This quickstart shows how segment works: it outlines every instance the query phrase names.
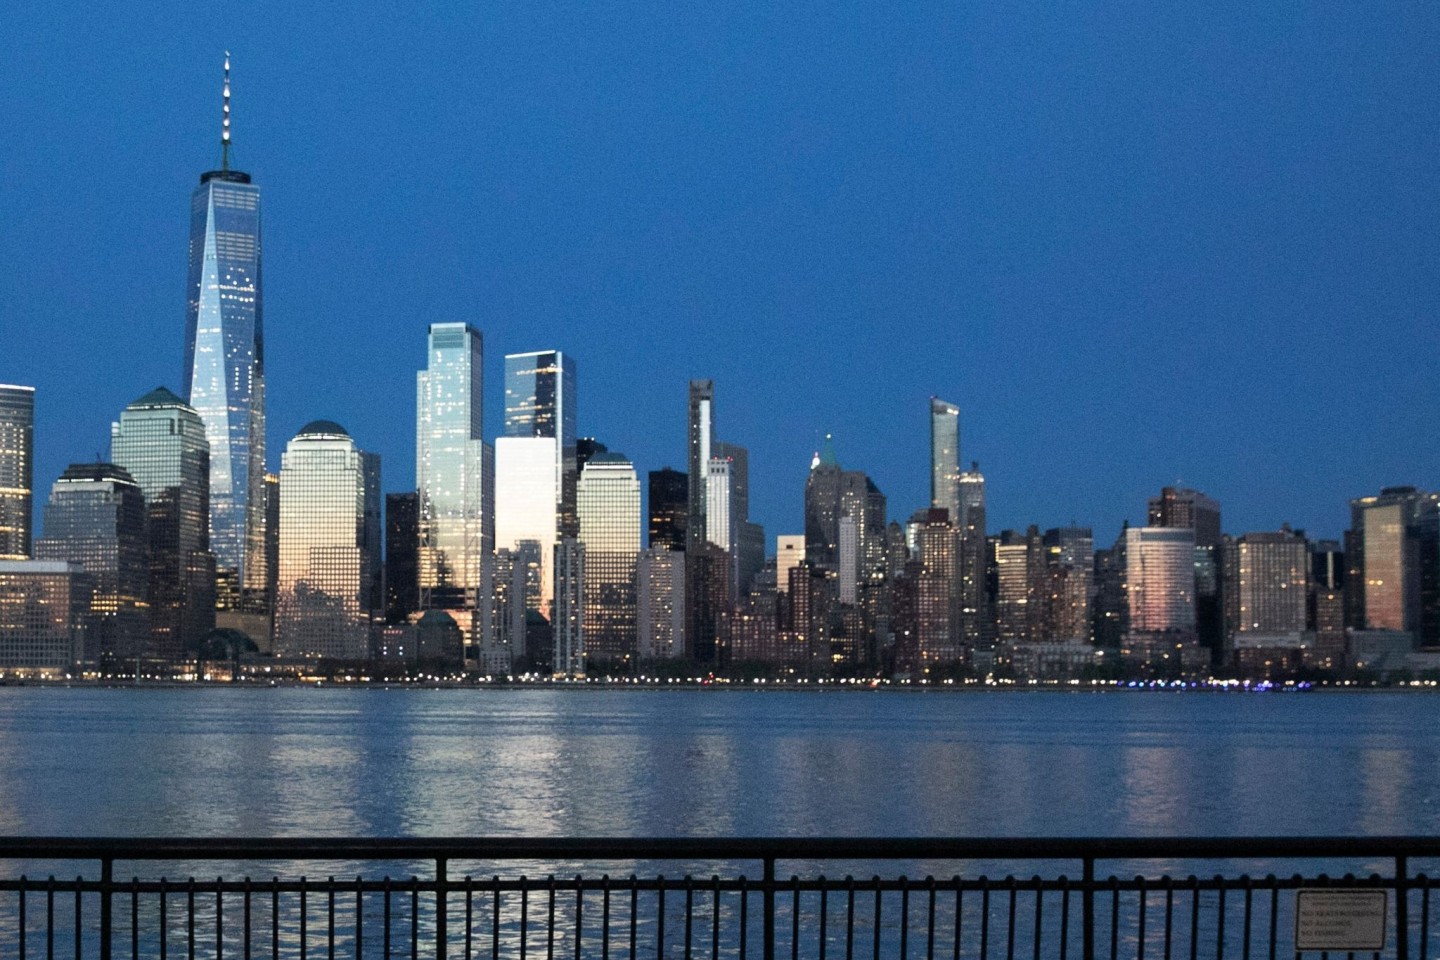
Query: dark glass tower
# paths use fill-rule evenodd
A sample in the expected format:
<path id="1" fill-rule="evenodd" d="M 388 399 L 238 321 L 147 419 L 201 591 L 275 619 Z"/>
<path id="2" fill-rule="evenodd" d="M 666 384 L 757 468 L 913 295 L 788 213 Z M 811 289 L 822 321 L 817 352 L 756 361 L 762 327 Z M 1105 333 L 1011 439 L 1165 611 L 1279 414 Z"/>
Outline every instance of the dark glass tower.
<path id="1" fill-rule="evenodd" d="M 203 173 L 191 201 L 184 396 L 204 423 L 210 450 L 210 544 L 229 595 L 220 601 L 228 606 L 263 605 L 266 585 L 263 580 L 265 537 L 265 389 L 261 269 L 260 192 L 248 174 L 230 168 L 229 59 L 226 54 L 221 168 Z"/>
<path id="2" fill-rule="evenodd" d="M 649 547 L 683 552 L 686 545 L 686 524 L 688 500 L 688 477 L 686 473 L 667 467 L 648 473 L 649 531 Z"/>
<path id="3" fill-rule="evenodd" d="M 21 560 L 30 557 L 32 537 L 34 387 L 0 384 L 0 560 Z"/>

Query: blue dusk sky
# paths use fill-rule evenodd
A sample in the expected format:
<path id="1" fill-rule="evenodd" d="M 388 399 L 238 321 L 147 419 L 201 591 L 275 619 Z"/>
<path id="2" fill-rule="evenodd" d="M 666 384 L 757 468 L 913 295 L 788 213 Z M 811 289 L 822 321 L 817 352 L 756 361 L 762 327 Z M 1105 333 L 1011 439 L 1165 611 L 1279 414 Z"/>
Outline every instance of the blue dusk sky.
<path id="1" fill-rule="evenodd" d="M 468 320 L 485 334 L 487 435 L 501 431 L 503 353 L 559 347 L 579 361 L 579 430 L 629 455 L 642 471 L 684 464 L 687 379 L 714 378 L 718 435 L 751 447 L 752 515 L 773 534 L 798 532 L 809 457 L 829 430 L 842 465 L 872 474 L 899 520 L 928 502 L 928 399 L 933 393 L 962 406 L 962 460 L 978 459 L 988 482 L 991 528 L 1088 523 L 1105 545 L 1159 487 L 1179 481 L 1220 499 L 1230 533 L 1293 524 L 1332 537 L 1347 525 L 1347 500 L 1395 483 L 1436 487 L 1440 394 L 1440 4 L 1417 2 L 895 2 L 891 0 L 648 2 L 529 0 L 464 4 L 148 3 L 10 6 L 0 38 L 0 380 L 37 386 L 37 506 L 67 462 L 108 455 L 108 426 L 125 404 L 159 384 L 181 389 L 189 196 L 202 171 L 218 166 L 221 54 L 233 51 L 235 162 L 262 186 L 270 465 L 305 421 L 333 418 L 382 458 L 387 492 L 413 487 L 415 381 L 428 322 Z"/>

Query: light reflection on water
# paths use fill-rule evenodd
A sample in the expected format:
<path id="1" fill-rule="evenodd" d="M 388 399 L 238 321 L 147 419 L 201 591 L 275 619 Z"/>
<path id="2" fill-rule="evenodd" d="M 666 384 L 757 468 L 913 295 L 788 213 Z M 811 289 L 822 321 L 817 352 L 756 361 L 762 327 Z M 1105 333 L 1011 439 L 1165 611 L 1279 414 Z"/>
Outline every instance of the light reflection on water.
<path id="1" fill-rule="evenodd" d="M 14 835 L 633 835 L 1155 835 L 1433 833 L 1440 827 L 1440 737 L 1429 696 L 1378 693 L 1287 695 L 1002 693 L 958 694 L 642 691 L 279 689 L 77 689 L 0 687 L 0 833 Z"/>

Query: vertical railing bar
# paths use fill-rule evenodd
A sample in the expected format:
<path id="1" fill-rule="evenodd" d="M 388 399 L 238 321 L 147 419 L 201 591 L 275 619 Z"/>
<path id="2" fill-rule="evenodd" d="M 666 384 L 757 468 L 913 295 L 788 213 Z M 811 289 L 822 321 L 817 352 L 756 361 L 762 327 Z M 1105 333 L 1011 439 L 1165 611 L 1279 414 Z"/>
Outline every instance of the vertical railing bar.
<path id="1" fill-rule="evenodd" d="M 1083 960 L 1094 960 L 1094 873 L 1095 857 L 1083 857 L 1082 862 L 1082 914 Z"/>
<path id="2" fill-rule="evenodd" d="M 308 894 L 306 877 L 302 875 L 299 879 L 299 897 L 300 915 L 299 919 L 300 939 L 300 954 L 301 960 L 305 960 L 308 954 Z"/>
<path id="3" fill-rule="evenodd" d="M 577 873 L 576 879 L 575 928 L 575 960 L 581 960 L 583 937 L 583 896 L 584 890 L 581 878 Z"/>
<path id="4" fill-rule="evenodd" d="M 873 879 L 875 897 L 873 915 L 873 960 L 880 960 L 882 918 L 882 897 L 881 878 L 876 874 Z"/>
<path id="5" fill-rule="evenodd" d="M 1252 932 L 1253 894 L 1253 882 L 1248 874 L 1242 877 L 1244 885 L 1244 913 L 1242 931 L 1242 960 L 1250 960 Z"/>
<path id="6" fill-rule="evenodd" d="M 520 926 L 519 931 L 520 937 L 519 958 L 523 960 L 527 957 L 528 941 L 528 892 L 527 877 L 522 874 L 519 879 L 521 900 L 520 909 Z"/>
<path id="7" fill-rule="evenodd" d="M 271 901 L 271 920 L 272 960 L 278 960 L 280 954 L 279 949 L 279 876 L 272 876 Z"/>
<path id="8" fill-rule="evenodd" d="M 55 879 L 52 874 L 47 880 L 47 960 L 54 960 L 55 933 L 54 912 Z"/>
<path id="9" fill-rule="evenodd" d="M 188 878 L 186 895 L 187 903 L 187 940 L 189 960 L 195 960 L 196 954 L 195 929 L 195 894 L 196 890 L 195 879 L 192 875 Z"/>
<path id="10" fill-rule="evenodd" d="M 791 946 L 791 960 L 798 960 L 799 956 L 800 936 L 799 924 L 801 911 L 801 893 L 799 879 L 797 875 L 792 874 L 791 881 L 792 885 Z"/>
<path id="11" fill-rule="evenodd" d="M 1137 948 L 1137 960 L 1144 960 L 1147 934 L 1147 910 L 1148 892 L 1144 876 L 1137 876 L 1136 880 L 1138 887 Z"/>
<path id="12" fill-rule="evenodd" d="M 327 888 L 327 955 L 330 960 L 334 960 L 335 954 L 336 908 L 336 892 L 334 875 L 328 877 Z"/>
<path id="13" fill-rule="evenodd" d="M 18 906 L 18 960 L 27 960 L 27 877 L 23 873 L 20 878 L 17 894 Z"/>
<path id="14" fill-rule="evenodd" d="M 473 876 L 468 873 L 465 877 L 465 960 L 473 960 L 473 939 L 474 930 L 473 926 L 474 912 L 474 893 Z"/>
<path id="15" fill-rule="evenodd" d="M 252 935 L 251 931 L 252 915 L 252 890 L 250 877 L 244 877 L 243 903 L 243 918 L 242 947 L 244 960 L 251 960 L 252 950 Z"/>
<path id="16" fill-rule="evenodd" d="M 1396 940 L 1396 960 L 1408 960 L 1409 956 L 1408 899 L 1409 885 L 1407 879 L 1408 868 L 1407 857 L 1403 854 L 1396 854 L 1395 861 L 1396 914 L 1397 935 Z"/>
<path id="17" fill-rule="evenodd" d="M 1270 885 L 1269 938 L 1270 942 L 1268 955 L 1270 960 L 1276 960 L 1278 945 L 1278 904 L 1279 886 L 1277 877 L 1272 873 L 1267 878 Z"/>
<path id="18" fill-rule="evenodd" d="M 410 921 L 411 943 L 410 955 L 412 960 L 418 960 L 419 928 L 420 919 L 419 910 L 419 882 L 418 875 L 412 874 L 410 881 Z"/>
<path id="19" fill-rule="evenodd" d="M 719 938 L 721 905 L 722 905 L 720 885 L 720 879 L 718 874 L 712 874 L 713 891 L 712 902 L 712 915 L 711 960 L 719 960 Z M 822 960 L 823 960 L 823 947 L 822 949 Z"/>
<path id="20" fill-rule="evenodd" d="M 357 874 L 355 881 L 355 960 L 363 960 L 363 878 Z"/>
<path id="21" fill-rule="evenodd" d="M 435 919 L 436 960 L 446 960 L 448 953 L 448 904 L 449 894 L 448 871 L 448 858 L 437 856 L 435 870 L 436 885 L 435 904 Z"/>
<path id="22" fill-rule="evenodd" d="M 168 895 L 166 878 L 162 876 L 159 882 L 159 910 L 160 960 L 167 960 L 168 950 Z"/>
<path id="23" fill-rule="evenodd" d="M 1112 874 L 1110 878 L 1111 894 L 1110 941 L 1110 960 L 1118 960 L 1119 905 L 1120 895 L 1118 878 Z"/>
<path id="24" fill-rule="evenodd" d="M 854 952 L 854 928 L 855 906 L 855 884 L 853 875 L 846 875 L 847 894 L 847 923 L 846 946 L 846 960 L 853 960 Z"/>
<path id="25" fill-rule="evenodd" d="M 224 878 L 217 876 L 216 897 L 215 960 L 222 960 L 223 956 L 223 893 L 220 886 Z"/>
<path id="26" fill-rule="evenodd" d="M 1218 900 L 1216 924 L 1216 960 L 1224 960 L 1224 951 L 1227 893 L 1223 877 L 1217 875 L 1215 879 L 1217 884 L 1217 896 Z"/>
<path id="27" fill-rule="evenodd" d="M 1070 900 L 1071 884 L 1067 876 L 1062 876 L 1061 909 L 1060 946 L 1059 960 L 1067 960 L 1068 954 L 1070 915 Z"/>
<path id="28" fill-rule="evenodd" d="M 74 908 L 73 912 L 75 960 L 82 960 L 82 889 L 83 877 L 77 875 L 74 896 Z"/>
<path id="29" fill-rule="evenodd" d="M 100 943 L 99 952 L 100 960 L 111 960 L 112 955 L 113 917 L 112 891 L 113 877 L 113 858 L 104 856 L 101 860 L 100 882 L 101 886 L 100 898 Z"/>
<path id="30" fill-rule="evenodd" d="M 1034 960 L 1040 960 L 1041 952 L 1041 944 L 1043 932 L 1043 891 L 1041 878 L 1036 874 L 1032 879 L 1035 887 L 1034 926 L 1032 956 Z"/>
<path id="31" fill-rule="evenodd" d="M 657 960 L 664 960 L 665 911 L 665 887 L 663 873 L 657 877 L 657 920 L 656 953 Z"/>
<path id="32" fill-rule="evenodd" d="M 638 897 L 639 893 L 638 886 L 638 877 L 633 871 L 629 878 L 630 888 L 629 945 L 629 960 L 638 960 Z M 742 945 L 741 950 L 743 956 L 743 942 L 744 932 L 742 923 Z"/>
<path id="33" fill-rule="evenodd" d="M 684 938 L 683 957 L 688 960 L 692 957 L 693 909 L 693 877 L 687 873 L 684 878 L 685 899 L 684 920 Z"/>
<path id="34" fill-rule="evenodd" d="M 1191 901 L 1190 946 L 1190 960 L 1197 960 L 1198 954 L 1198 935 L 1200 891 L 1198 877 L 1193 874 L 1188 878 L 1191 886 Z"/>
<path id="35" fill-rule="evenodd" d="M 990 892 L 989 879 L 983 875 L 978 879 L 982 886 L 981 908 L 980 955 L 981 960 L 987 960 L 988 956 L 989 938 Z"/>
<path id="36" fill-rule="evenodd" d="M 818 960 L 826 960 L 827 949 L 828 891 L 825 885 L 826 881 L 824 874 L 819 876 L 820 886 L 820 897 L 818 943 Z"/>
<path id="37" fill-rule="evenodd" d="M 555 950 L 556 885 L 555 875 L 551 872 L 547 877 L 547 921 L 546 954 L 547 960 L 554 960 Z"/>
<path id="38" fill-rule="evenodd" d="M 602 912 L 601 935 L 601 954 L 602 960 L 609 960 L 609 943 L 611 916 L 611 883 L 609 874 L 605 872 L 602 876 Z"/>
<path id="39" fill-rule="evenodd" d="M 1171 960 L 1172 954 L 1173 932 L 1173 880 L 1168 875 L 1163 878 L 1165 889 L 1164 960 Z"/>
<path id="40" fill-rule="evenodd" d="M 501 899 L 500 879 L 498 875 L 494 875 L 492 879 L 492 929 L 491 933 L 492 945 L 492 960 L 497 960 L 500 956 L 500 937 Z"/>
<path id="41" fill-rule="evenodd" d="M 927 875 L 928 896 L 927 910 L 928 914 L 927 919 L 926 960 L 934 960 L 935 927 L 936 921 L 936 882 L 933 875 Z"/>
<path id="42" fill-rule="evenodd" d="M 739 924 L 737 954 L 738 960 L 746 960 L 748 955 L 747 946 L 748 904 L 750 889 L 745 875 L 741 874 L 738 879 L 739 883 Z M 632 945 L 630 960 L 634 960 L 634 950 Z"/>
<path id="43" fill-rule="evenodd" d="M 774 943 L 775 929 L 774 904 L 775 858 L 766 856 L 763 860 L 762 887 L 763 914 L 762 919 L 764 940 L 762 946 L 762 953 L 764 960 L 774 960 Z"/>
<path id="44" fill-rule="evenodd" d="M 1009 889 L 1008 896 L 1007 925 L 1007 943 L 1006 954 L 1007 960 L 1014 960 L 1016 944 L 1017 885 L 1016 878 L 1012 874 L 1006 878 Z"/>
<path id="45" fill-rule="evenodd" d="M 138 950 L 139 944 L 138 926 L 139 914 L 139 886 L 138 877 L 132 877 L 131 886 L 131 932 L 132 960 L 138 960 L 139 956 Z M 23 949 L 21 959 L 23 960 Z"/>
<path id="46" fill-rule="evenodd" d="M 1420 955 L 1423 958 L 1428 956 L 1430 892 L 1429 878 L 1422 875 L 1423 882 L 1421 886 L 1421 919 L 1420 932 L 1421 936 Z"/>
<path id="47" fill-rule="evenodd" d="M 392 951 L 392 882 L 388 875 L 383 878 L 382 931 L 382 960 L 390 960 Z"/>

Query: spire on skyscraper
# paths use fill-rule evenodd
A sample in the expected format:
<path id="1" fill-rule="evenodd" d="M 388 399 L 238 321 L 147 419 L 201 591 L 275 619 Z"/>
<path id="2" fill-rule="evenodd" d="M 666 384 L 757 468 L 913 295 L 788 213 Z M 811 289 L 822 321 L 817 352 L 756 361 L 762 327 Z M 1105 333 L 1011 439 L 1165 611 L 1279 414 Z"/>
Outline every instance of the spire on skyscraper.
<path id="1" fill-rule="evenodd" d="M 228 171 L 229 152 L 231 143 L 230 114 L 230 52 L 226 50 L 223 68 L 223 104 L 222 127 L 222 171 Z"/>

